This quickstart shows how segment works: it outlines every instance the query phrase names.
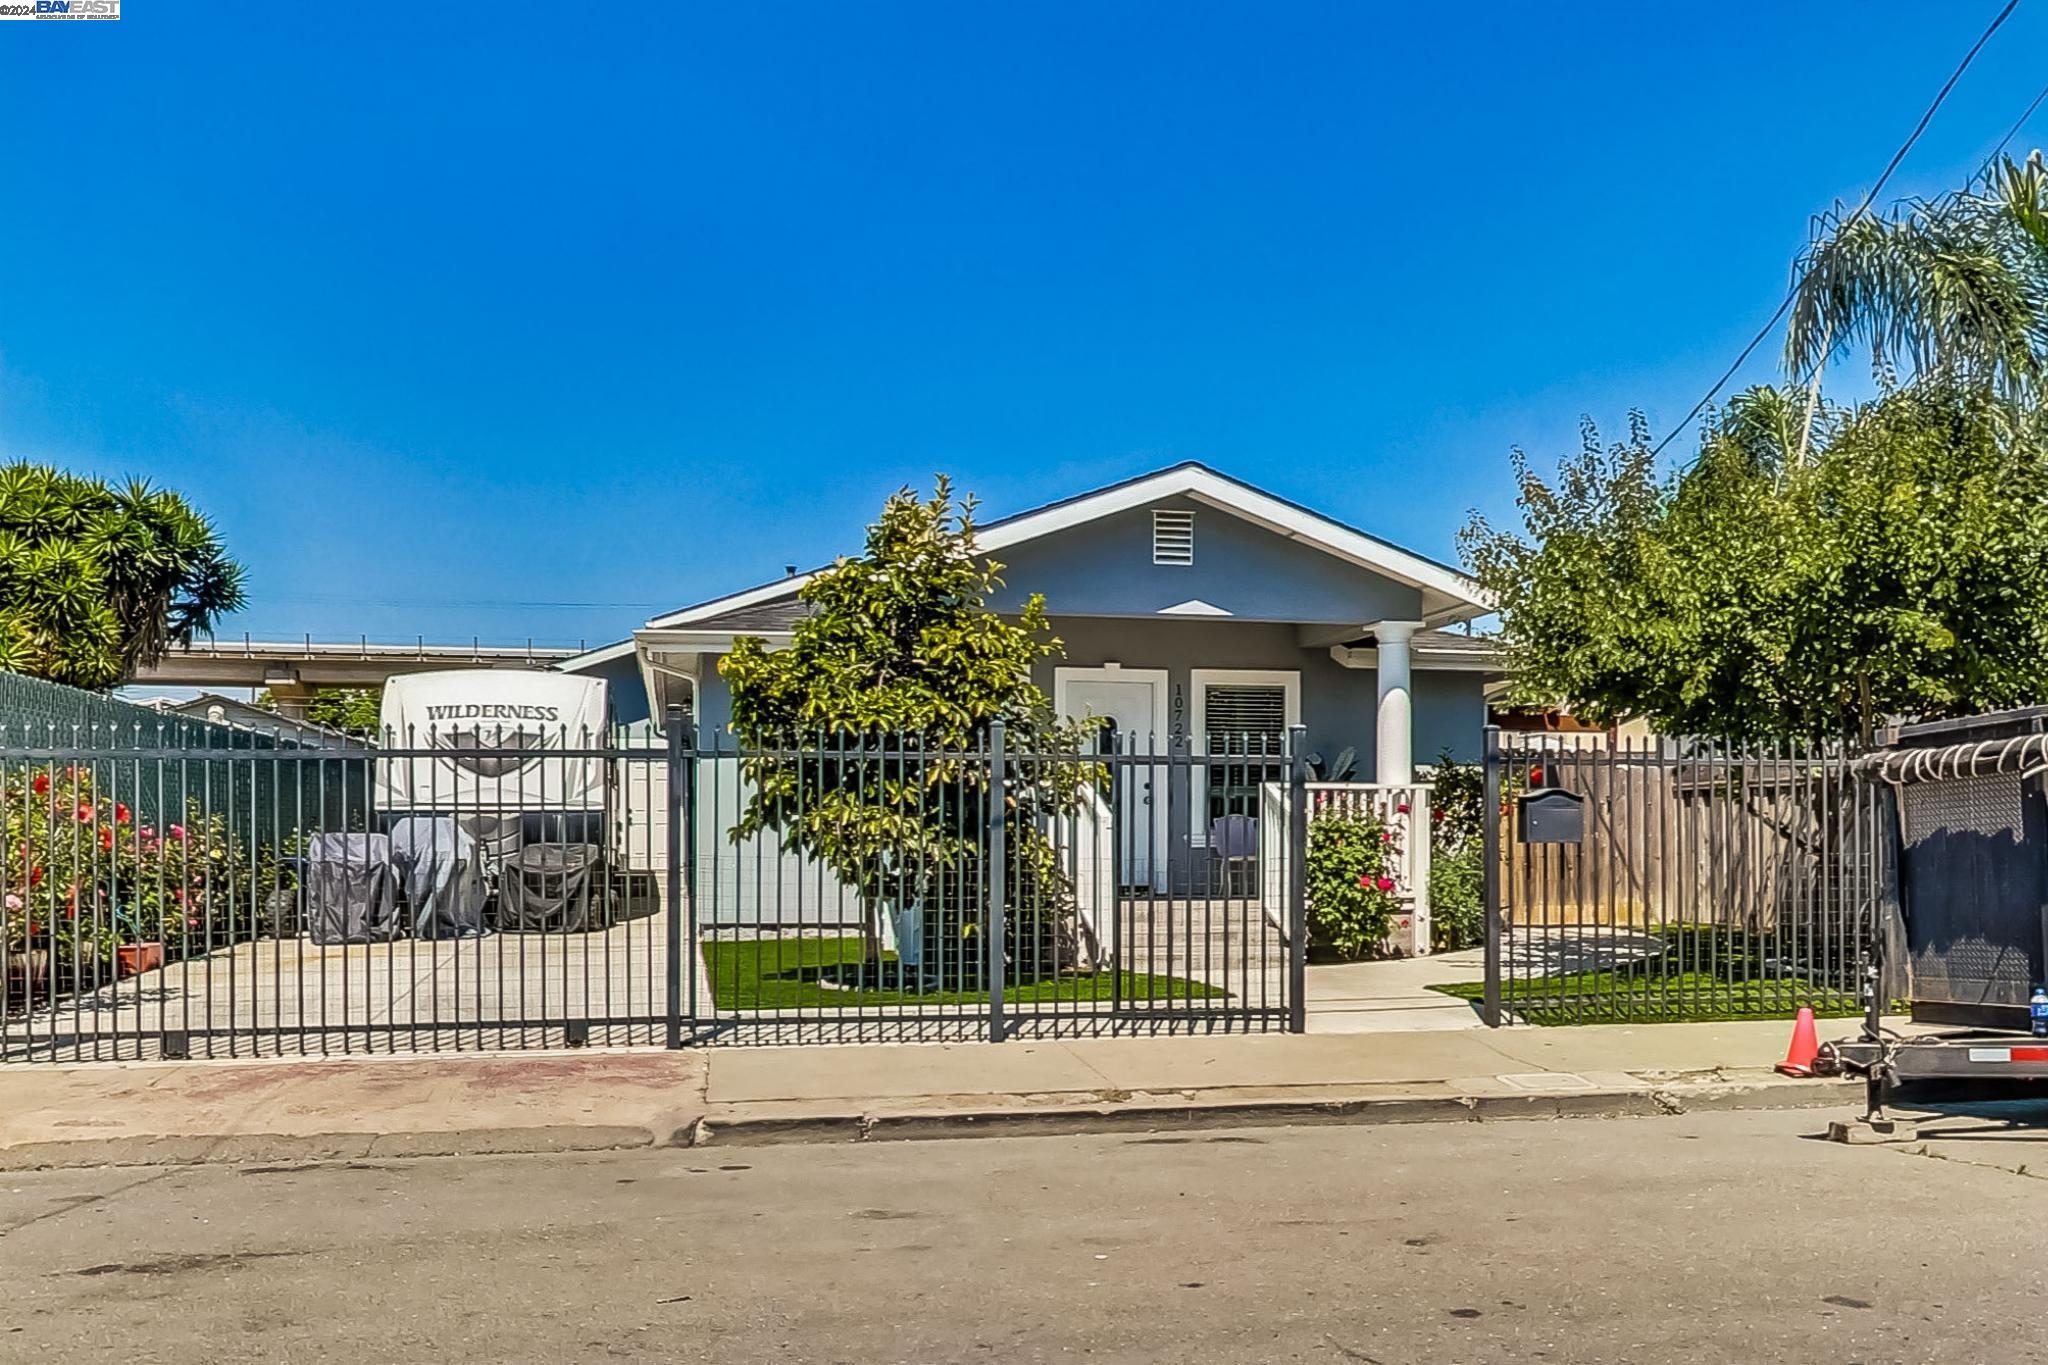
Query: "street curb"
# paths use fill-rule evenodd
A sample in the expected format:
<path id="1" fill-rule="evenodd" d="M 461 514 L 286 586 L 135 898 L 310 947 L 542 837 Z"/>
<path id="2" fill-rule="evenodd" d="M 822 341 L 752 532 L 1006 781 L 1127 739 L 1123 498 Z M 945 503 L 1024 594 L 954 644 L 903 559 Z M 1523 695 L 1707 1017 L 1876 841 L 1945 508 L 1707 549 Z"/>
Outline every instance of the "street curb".
<path id="1" fill-rule="evenodd" d="M 1064 1106 L 1054 1109 L 987 1108 L 880 1110 L 858 1115 L 776 1116 L 729 1112 L 701 1118 L 677 1145 L 759 1146 L 842 1141 L 893 1141 L 1130 1132 L 1195 1131 L 1264 1126 L 1384 1125 L 1441 1122 L 1502 1122 L 1583 1118 L 1663 1117 L 1699 1112 L 1835 1107 L 1861 1097 L 1861 1083 L 1809 1082 L 1681 1085 L 1570 1093 L 1354 1097 L 1313 1100 L 1264 1100 Z"/>
<path id="2" fill-rule="evenodd" d="M 476 1129 L 402 1133 L 148 1135 L 35 1142 L 0 1148 L 0 1172 L 111 1166 L 159 1166 L 266 1163 L 312 1163 L 449 1156 L 536 1154 L 607 1151 L 658 1146 L 660 1139 L 652 1129 L 631 1126 L 595 1125 Z"/>
<path id="3" fill-rule="evenodd" d="M 657 1129 L 634 1125 L 563 1125 L 394 1133 L 147 1135 L 34 1142 L 0 1148 L 0 1172 L 111 1166 L 316 1163 L 457 1156 L 555 1154 L 643 1149 L 1132 1133 L 1202 1132 L 1236 1128 L 1490 1122 L 1668 1116 L 1694 1112 L 1835 1107 L 1861 1099 L 1861 1083 L 1811 1081 L 1681 1084 L 1564 1093 L 1340 1096 L 1312 1098 L 1147 1101 L 1008 1108 L 989 1107 L 865 1109 L 857 1112 L 784 1115 L 729 1109 Z"/>

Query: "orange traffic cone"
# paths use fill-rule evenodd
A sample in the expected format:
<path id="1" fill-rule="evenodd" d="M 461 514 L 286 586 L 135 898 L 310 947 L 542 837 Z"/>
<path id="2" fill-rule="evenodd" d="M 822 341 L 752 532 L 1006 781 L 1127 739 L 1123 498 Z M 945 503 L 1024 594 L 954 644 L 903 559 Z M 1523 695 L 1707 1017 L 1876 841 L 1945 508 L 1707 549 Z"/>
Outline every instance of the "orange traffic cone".
<path id="1" fill-rule="evenodd" d="M 1814 1014 L 1811 1008 L 1801 1008 L 1797 1014 L 1792 1037 L 1786 1057 L 1775 1069 L 1780 1073 L 1796 1077 L 1810 1077 L 1814 1074 L 1813 1065 L 1819 1051 Z"/>

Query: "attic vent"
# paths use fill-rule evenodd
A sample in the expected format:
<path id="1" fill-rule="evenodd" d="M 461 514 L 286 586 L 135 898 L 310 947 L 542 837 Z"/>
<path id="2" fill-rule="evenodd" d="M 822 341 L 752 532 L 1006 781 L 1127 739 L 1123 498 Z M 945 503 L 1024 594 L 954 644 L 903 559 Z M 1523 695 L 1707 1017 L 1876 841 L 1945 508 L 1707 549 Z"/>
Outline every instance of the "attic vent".
<path id="1" fill-rule="evenodd" d="M 1154 510 L 1153 515 L 1153 561 L 1159 565 L 1192 565 L 1194 561 L 1194 514 L 1190 511 Z"/>

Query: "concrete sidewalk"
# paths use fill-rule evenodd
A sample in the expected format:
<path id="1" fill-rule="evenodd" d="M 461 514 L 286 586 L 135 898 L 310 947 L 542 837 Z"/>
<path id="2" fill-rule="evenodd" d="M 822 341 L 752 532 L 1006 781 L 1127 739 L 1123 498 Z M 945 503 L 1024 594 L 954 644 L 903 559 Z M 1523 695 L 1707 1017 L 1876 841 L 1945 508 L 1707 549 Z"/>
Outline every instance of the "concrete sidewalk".
<path id="1" fill-rule="evenodd" d="M 177 1062 L 0 1068 L 0 1169 L 109 1164 L 314 1160 L 682 1145 L 1322 1122 L 1382 1122 L 1672 1113 L 1690 1109 L 1850 1104 L 1861 1087 L 1774 1077 L 1790 1026 L 1772 1022 L 1395 1033 L 642 1051 L 596 1051 L 279 1062 Z"/>

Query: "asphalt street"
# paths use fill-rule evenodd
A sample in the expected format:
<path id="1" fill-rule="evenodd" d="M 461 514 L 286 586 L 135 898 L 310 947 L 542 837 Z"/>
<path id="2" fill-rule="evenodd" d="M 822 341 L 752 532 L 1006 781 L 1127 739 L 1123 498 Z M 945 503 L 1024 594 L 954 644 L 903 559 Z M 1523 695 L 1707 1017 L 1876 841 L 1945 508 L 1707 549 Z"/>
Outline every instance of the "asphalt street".
<path id="1" fill-rule="evenodd" d="M 1827 1115 L 1807 1111 L 1661 1118 L 733 1148 L 342 1164 L 103 1169 L 0 1176 L 0 1360 L 243 1361 L 1244 1361 L 1927 1361 L 2047 1359 L 2048 1129 L 1966 1118 L 1925 1149 L 1850 1148 L 1816 1140 Z"/>

